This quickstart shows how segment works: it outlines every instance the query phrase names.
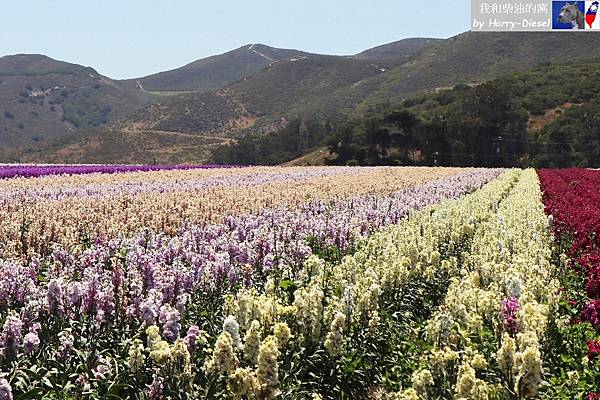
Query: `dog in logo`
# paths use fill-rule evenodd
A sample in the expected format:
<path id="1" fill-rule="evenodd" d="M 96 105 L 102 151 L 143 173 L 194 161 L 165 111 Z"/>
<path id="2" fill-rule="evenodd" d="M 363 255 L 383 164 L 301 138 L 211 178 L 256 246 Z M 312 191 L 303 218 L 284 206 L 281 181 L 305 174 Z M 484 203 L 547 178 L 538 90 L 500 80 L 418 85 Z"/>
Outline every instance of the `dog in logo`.
<path id="1" fill-rule="evenodd" d="M 562 7 L 558 16 L 558 21 L 563 24 L 571 24 L 573 29 L 585 29 L 585 18 L 584 13 L 580 10 L 577 2 L 571 4 L 567 3 Z"/>

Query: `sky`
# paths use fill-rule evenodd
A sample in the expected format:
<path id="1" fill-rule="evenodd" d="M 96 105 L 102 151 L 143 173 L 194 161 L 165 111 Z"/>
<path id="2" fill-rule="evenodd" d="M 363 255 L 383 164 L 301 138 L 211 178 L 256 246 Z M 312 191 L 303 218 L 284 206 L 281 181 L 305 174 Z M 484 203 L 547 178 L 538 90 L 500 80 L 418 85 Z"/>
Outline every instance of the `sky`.
<path id="1" fill-rule="evenodd" d="M 53 58 L 92 67 L 102 74 L 115 79 L 133 78 L 179 67 L 200 58 L 222 53 L 250 43 L 261 43 L 276 47 L 293 48 L 316 53 L 345 55 L 354 54 L 368 48 L 410 37 L 448 38 L 469 29 L 470 0 L 449 0 L 434 2 L 419 0 L 240 0 L 101 0 L 11 0 L 3 2 L 0 14 L 0 56 L 23 53 L 44 54 Z"/>

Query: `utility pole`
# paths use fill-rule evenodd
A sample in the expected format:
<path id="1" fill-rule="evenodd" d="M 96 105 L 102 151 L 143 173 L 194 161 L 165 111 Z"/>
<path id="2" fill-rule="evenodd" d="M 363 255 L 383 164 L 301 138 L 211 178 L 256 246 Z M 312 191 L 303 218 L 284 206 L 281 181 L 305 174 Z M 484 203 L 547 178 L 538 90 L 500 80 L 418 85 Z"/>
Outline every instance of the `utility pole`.
<path id="1" fill-rule="evenodd" d="M 498 136 L 498 137 L 493 140 L 496 156 L 496 162 L 497 166 L 501 166 L 500 157 L 501 159 L 502 145 L 503 139 L 501 135 Z"/>

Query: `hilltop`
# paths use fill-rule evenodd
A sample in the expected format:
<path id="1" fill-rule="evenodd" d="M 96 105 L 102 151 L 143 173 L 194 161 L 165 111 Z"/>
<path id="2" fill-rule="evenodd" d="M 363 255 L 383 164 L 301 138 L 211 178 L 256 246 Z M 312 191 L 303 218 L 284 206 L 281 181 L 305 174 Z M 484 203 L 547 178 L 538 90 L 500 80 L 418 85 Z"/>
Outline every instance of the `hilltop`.
<path id="1" fill-rule="evenodd" d="M 94 135 L 107 135 L 111 140 L 100 140 L 101 151 L 92 151 L 86 138 L 87 130 L 76 130 L 67 138 L 27 147 L 10 155 L 17 159 L 25 151 L 44 161 L 63 144 L 80 149 L 81 160 L 86 160 L 87 154 L 106 154 L 105 162 L 112 162 L 110 146 L 128 146 L 140 152 L 136 157 L 143 158 L 147 147 L 142 143 L 132 145 L 136 140 L 153 142 L 153 154 L 160 153 L 162 142 L 164 152 L 173 160 L 181 150 L 182 157 L 203 161 L 216 151 L 222 155 L 219 144 L 227 146 L 234 140 L 251 140 L 260 142 L 267 135 L 298 126 L 321 126 L 325 123 L 358 118 L 392 108 L 406 100 L 427 92 L 439 92 L 459 84 L 476 85 L 509 73 L 529 70 L 543 64 L 554 64 L 600 57 L 600 48 L 587 44 L 600 37 L 600 33 L 571 33 L 567 35 L 552 35 L 545 33 L 490 33 L 468 32 L 446 40 L 426 39 L 408 39 L 369 49 L 352 56 L 329 56 L 291 50 L 276 49 L 262 45 L 248 45 L 223 55 L 199 61 L 164 75 L 156 74 L 156 89 L 180 89 L 184 91 L 181 95 L 157 96 L 149 93 L 144 83 L 137 85 L 138 80 L 115 82 L 136 92 L 136 96 L 154 96 L 152 102 L 131 107 L 122 117 L 111 120 L 106 127 L 94 131 Z M 245 63 L 231 62 L 237 74 L 228 78 L 243 77 L 233 82 L 211 80 L 214 90 L 195 86 L 198 71 L 240 59 L 261 57 L 265 66 L 247 76 L 249 70 L 235 69 Z M 285 152 L 275 157 L 259 158 L 258 162 L 272 162 L 285 156 L 291 159 L 318 147 L 326 132 L 313 132 L 292 152 Z M 180 143 L 175 146 L 171 137 L 178 134 L 186 135 L 191 144 L 183 151 Z M 169 86 L 167 76 L 177 77 L 178 86 Z M 267 58 L 257 55 L 252 49 L 264 54 Z"/>
<path id="2" fill-rule="evenodd" d="M 54 138 L 87 129 L 101 126 L 125 116 L 142 107 L 152 100 L 152 96 L 142 92 L 128 84 L 115 81 L 100 74 L 92 68 L 55 60 L 46 56 L 30 54 L 0 57 L 0 145 L 4 147 L 23 145 Z"/>

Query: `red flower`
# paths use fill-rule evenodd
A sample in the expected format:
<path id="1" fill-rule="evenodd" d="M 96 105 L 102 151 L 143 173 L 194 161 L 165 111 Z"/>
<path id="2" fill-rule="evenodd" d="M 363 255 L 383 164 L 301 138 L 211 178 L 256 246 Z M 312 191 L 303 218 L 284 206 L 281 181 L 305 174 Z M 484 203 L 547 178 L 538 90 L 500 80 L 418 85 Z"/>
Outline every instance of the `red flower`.
<path id="1" fill-rule="evenodd" d="M 586 400 L 600 400 L 600 394 L 594 393 L 595 392 L 591 392 L 587 395 Z"/>
<path id="2" fill-rule="evenodd" d="M 588 279 L 587 286 L 586 284 L 587 289 L 587 293 L 590 298 L 600 298 L 600 280 L 599 278 L 594 276 L 590 276 Z"/>
<path id="3" fill-rule="evenodd" d="M 600 356 L 600 341 L 596 340 L 590 340 L 587 342 L 588 352 L 588 359 L 593 360 L 599 356 Z"/>

